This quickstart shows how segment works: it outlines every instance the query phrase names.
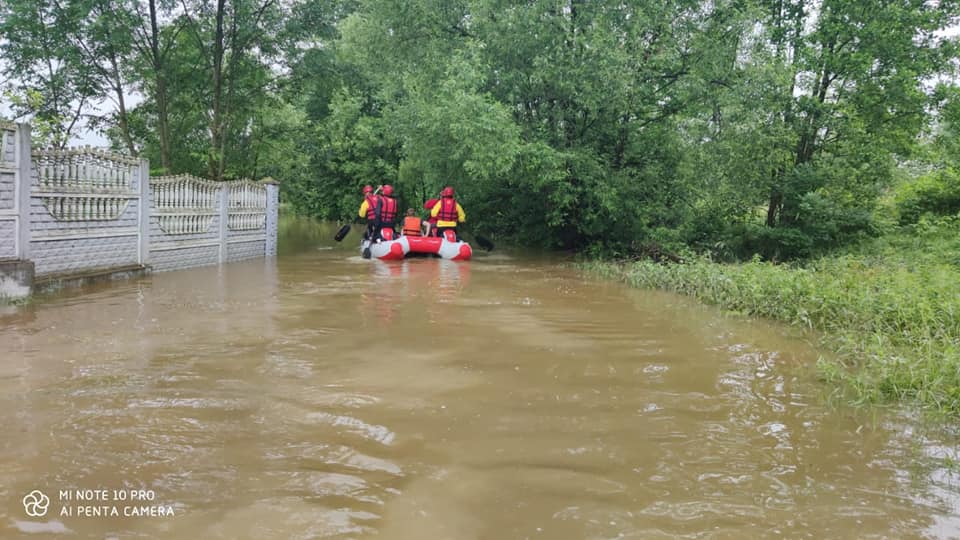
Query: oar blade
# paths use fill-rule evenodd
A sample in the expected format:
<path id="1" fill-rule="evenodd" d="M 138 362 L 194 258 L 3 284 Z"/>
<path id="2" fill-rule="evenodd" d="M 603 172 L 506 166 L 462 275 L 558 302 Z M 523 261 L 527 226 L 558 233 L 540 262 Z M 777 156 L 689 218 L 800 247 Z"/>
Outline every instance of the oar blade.
<path id="1" fill-rule="evenodd" d="M 474 234 L 475 238 L 478 244 L 484 249 L 489 252 L 493 250 L 495 246 L 492 241 L 483 236 Z"/>
<path id="2" fill-rule="evenodd" d="M 349 233 L 351 229 L 351 224 L 346 224 L 340 228 L 334 237 L 334 240 L 338 242 L 342 240 Z"/>

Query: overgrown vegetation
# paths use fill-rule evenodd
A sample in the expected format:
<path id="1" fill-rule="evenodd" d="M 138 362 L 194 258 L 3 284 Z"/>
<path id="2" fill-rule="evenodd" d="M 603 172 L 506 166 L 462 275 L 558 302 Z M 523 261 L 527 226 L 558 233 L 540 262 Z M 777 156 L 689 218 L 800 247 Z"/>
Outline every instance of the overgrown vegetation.
<path id="1" fill-rule="evenodd" d="M 588 263 L 585 267 L 603 276 L 619 279 L 637 287 L 656 288 L 678 292 L 746 315 L 766 317 L 810 329 L 826 331 L 828 345 L 837 353 L 833 361 L 820 361 L 821 374 L 831 382 L 840 383 L 857 402 L 914 401 L 931 410 L 953 415 L 960 413 L 960 215 L 940 218 L 924 218 L 915 226 L 857 245 L 846 252 L 795 264 L 774 264 L 757 260 L 739 264 L 723 264 L 700 258 L 684 264 L 663 265 L 647 261 L 627 263 Z"/>

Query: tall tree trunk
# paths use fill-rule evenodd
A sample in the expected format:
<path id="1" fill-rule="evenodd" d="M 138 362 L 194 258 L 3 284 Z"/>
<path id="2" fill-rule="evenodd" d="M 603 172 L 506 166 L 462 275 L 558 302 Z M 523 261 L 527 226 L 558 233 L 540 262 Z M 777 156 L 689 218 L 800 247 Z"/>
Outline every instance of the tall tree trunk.
<path id="1" fill-rule="evenodd" d="M 171 154 L 168 109 L 168 102 L 165 67 L 165 55 L 160 52 L 160 35 L 156 5 L 156 0 L 149 0 L 149 6 L 151 30 L 150 35 L 150 46 L 151 60 L 155 74 L 155 96 L 157 111 L 161 161 L 162 167 L 166 173 L 171 172 Z"/>
<path id="2" fill-rule="evenodd" d="M 773 24 L 776 29 L 775 49 L 777 57 L 789 64 L 791 72 L 790 83 L 784 91 L 787 105 L 780 115 L 781 120 L 786 127 L 797 129 L 794 125 L 796 119 L 796 104 L 794 96 L 801 71 L 798 64 L 803 42 L 803 31 L 806 14 L 803 4 L 792 6 L 778 0 L 773 7 Z M 789 201 L 785 194 L 785 177 L 788 171 L 788 164 L 781 164 L 773 170 L 765 224 L 770 228 L 791 223 L 794 216 L 784 210 L 790 206 Z M 802 124 L 797 142 L 793 152 L 794 159 L 793 166 L 808 162 L 812 159 L 816 133 L 815 120 L 811 119 Z"/>
<path id="3" fill-rule="evenodd" d="M 165 77 L 159 73 L 156 83 L 156 102 L 158 118 L 158 127 L 160 143 L 161 165 L 166 173 L 171 173 L 171 153 L 169 121 L 166 82 Z"/>
<path id="4" fill-rule="evenodd" d="M 117 93 L 118 105 L 118 121 L 121 134 L 130 156 L 137 157 L 138 153 L 132 139 L 129 128 L 128 116 L 123 95 L 123 88 L 114 88 L 116 95 Z"/>
<path id="5" fill-rule="evenodd" d="M 773 178 L 766 216 L 766 226 L 774 228 L 777 224 L 777 218 L 782 206 L 784 197 L 780 186 L 782 185 L 784 172 L 783 167 L 777 167 L 772 174 Z"/>
<path id="6" fill-rule="evenodd" d="M 118 121 L 121 134 L 130 156 L 137 157 L 138 153 L 132 139 L 129 128 L 128 115 L 126 107 L 121 75 L 120 76 L 119 64 L 115 55 L 110 58 L 114 84 L 113 89 L 117 97 L 118 113 Z"/>
<path id="7" fill-rule="evenodd" d="M 216 25 L 213 47 L 213 61 L 212 78 L 213 90 L 212 117 L 210 123 L 210 148 L 208 158 L 208 173 L 212 180 L 218 181 L 223 179 L 223 150 L 225 145 L 223 119 L 223 83 L 224 35 L 225 0 L 217 0 Z"/>

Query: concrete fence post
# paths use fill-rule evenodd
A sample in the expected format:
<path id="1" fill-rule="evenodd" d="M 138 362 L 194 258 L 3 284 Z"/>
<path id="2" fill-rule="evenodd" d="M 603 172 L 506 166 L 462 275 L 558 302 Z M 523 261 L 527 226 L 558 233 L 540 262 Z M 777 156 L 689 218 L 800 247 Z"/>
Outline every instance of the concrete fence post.
<path id="1" fill-rule="evenodd" d="M 32 150 L 31 139 L 31 128 L 29 124 L 21 123 L 17 125 L 15 141 L 15 162 L 17 169 L 15 176 L 16 180 L 15 191 L 15 202 L 18 214 L 16 225 L 17 236 L 16 243 L 16 257 L 22 261 L 30 260 L 31 204 L 31 186 L 32 182 L 31 171 Z"/>
<path id="2" fill-rule="evenodd" d="M 265 245 L 265 257 L 275 257 L 277 253 L 278 229 L 279 193 L 279 184 L 271 179 L 266 184 L 266 189 L 267 199 L 265 225 L 266 232 Z"/>
<path id="3" fill-rule="evenodd" d="M 227 262 L 228 256 L 228 231 L 229 209 L 229 184 L 226 182 L 220 182 L 218 205 L 219 213 L 219 256 L 218 260 L 220 264 Z"/>
<path id="4" fill-rule="evenodd" d="M 0 256 L 0 303 L 27 297 L 34 291 L 34 263 L 29 260 L 31 253 L 30 245 L 31 159 L 31 139 L 30 126 L 26 124 L 11 125 L 4 122 L 0 127 L 3 132 L 0 138 L 0 160 L 4 177 L 9 178 L 12 171 L 12 186 L 8 183 L 4 190 L 9 198 L 3 203 L 3 222 L 12 222 L 12 228 L 3 232 L 4 236 L 12 233 L 13 238 L 3 238 L 5 245 Z M 7 143 L 11 139 L 6 134 L 13 131 L 13 164 L 6 159 Z M 12 246 L 5 243 L 12 240 Z"/>
<path id="5" fill-rule="evenodd" d="M 147 266 L 149 262 L 150 246 L 150 218 L 152 206 L 152 201 L 150 185 L 149 162 L 147 159 L 139 159 L 139 206 L 138 219 L 139 223 L 138 238 L 138 263 L 143 266 Z"/>

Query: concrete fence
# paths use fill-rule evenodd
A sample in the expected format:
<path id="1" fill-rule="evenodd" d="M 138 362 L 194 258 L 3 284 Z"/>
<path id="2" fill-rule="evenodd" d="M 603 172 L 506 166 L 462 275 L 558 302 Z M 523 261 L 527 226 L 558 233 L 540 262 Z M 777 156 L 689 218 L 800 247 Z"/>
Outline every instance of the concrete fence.
<path id="1" fill-rule="evenodd" d="M 0 297 L 16 298 L 28 295 L 35 288 L 45 288 L 59 284 L 100 277 L 179 269 L 259 257 L 273 257 L 276 253 L 278 186 L 274 181 L 256 182 L 245 180 L 218 183 L 188 175 L 150 178 L 148 162 L 88 147 L 63 150 L 31 150 L 30 125 L 0 122 Z"/>

